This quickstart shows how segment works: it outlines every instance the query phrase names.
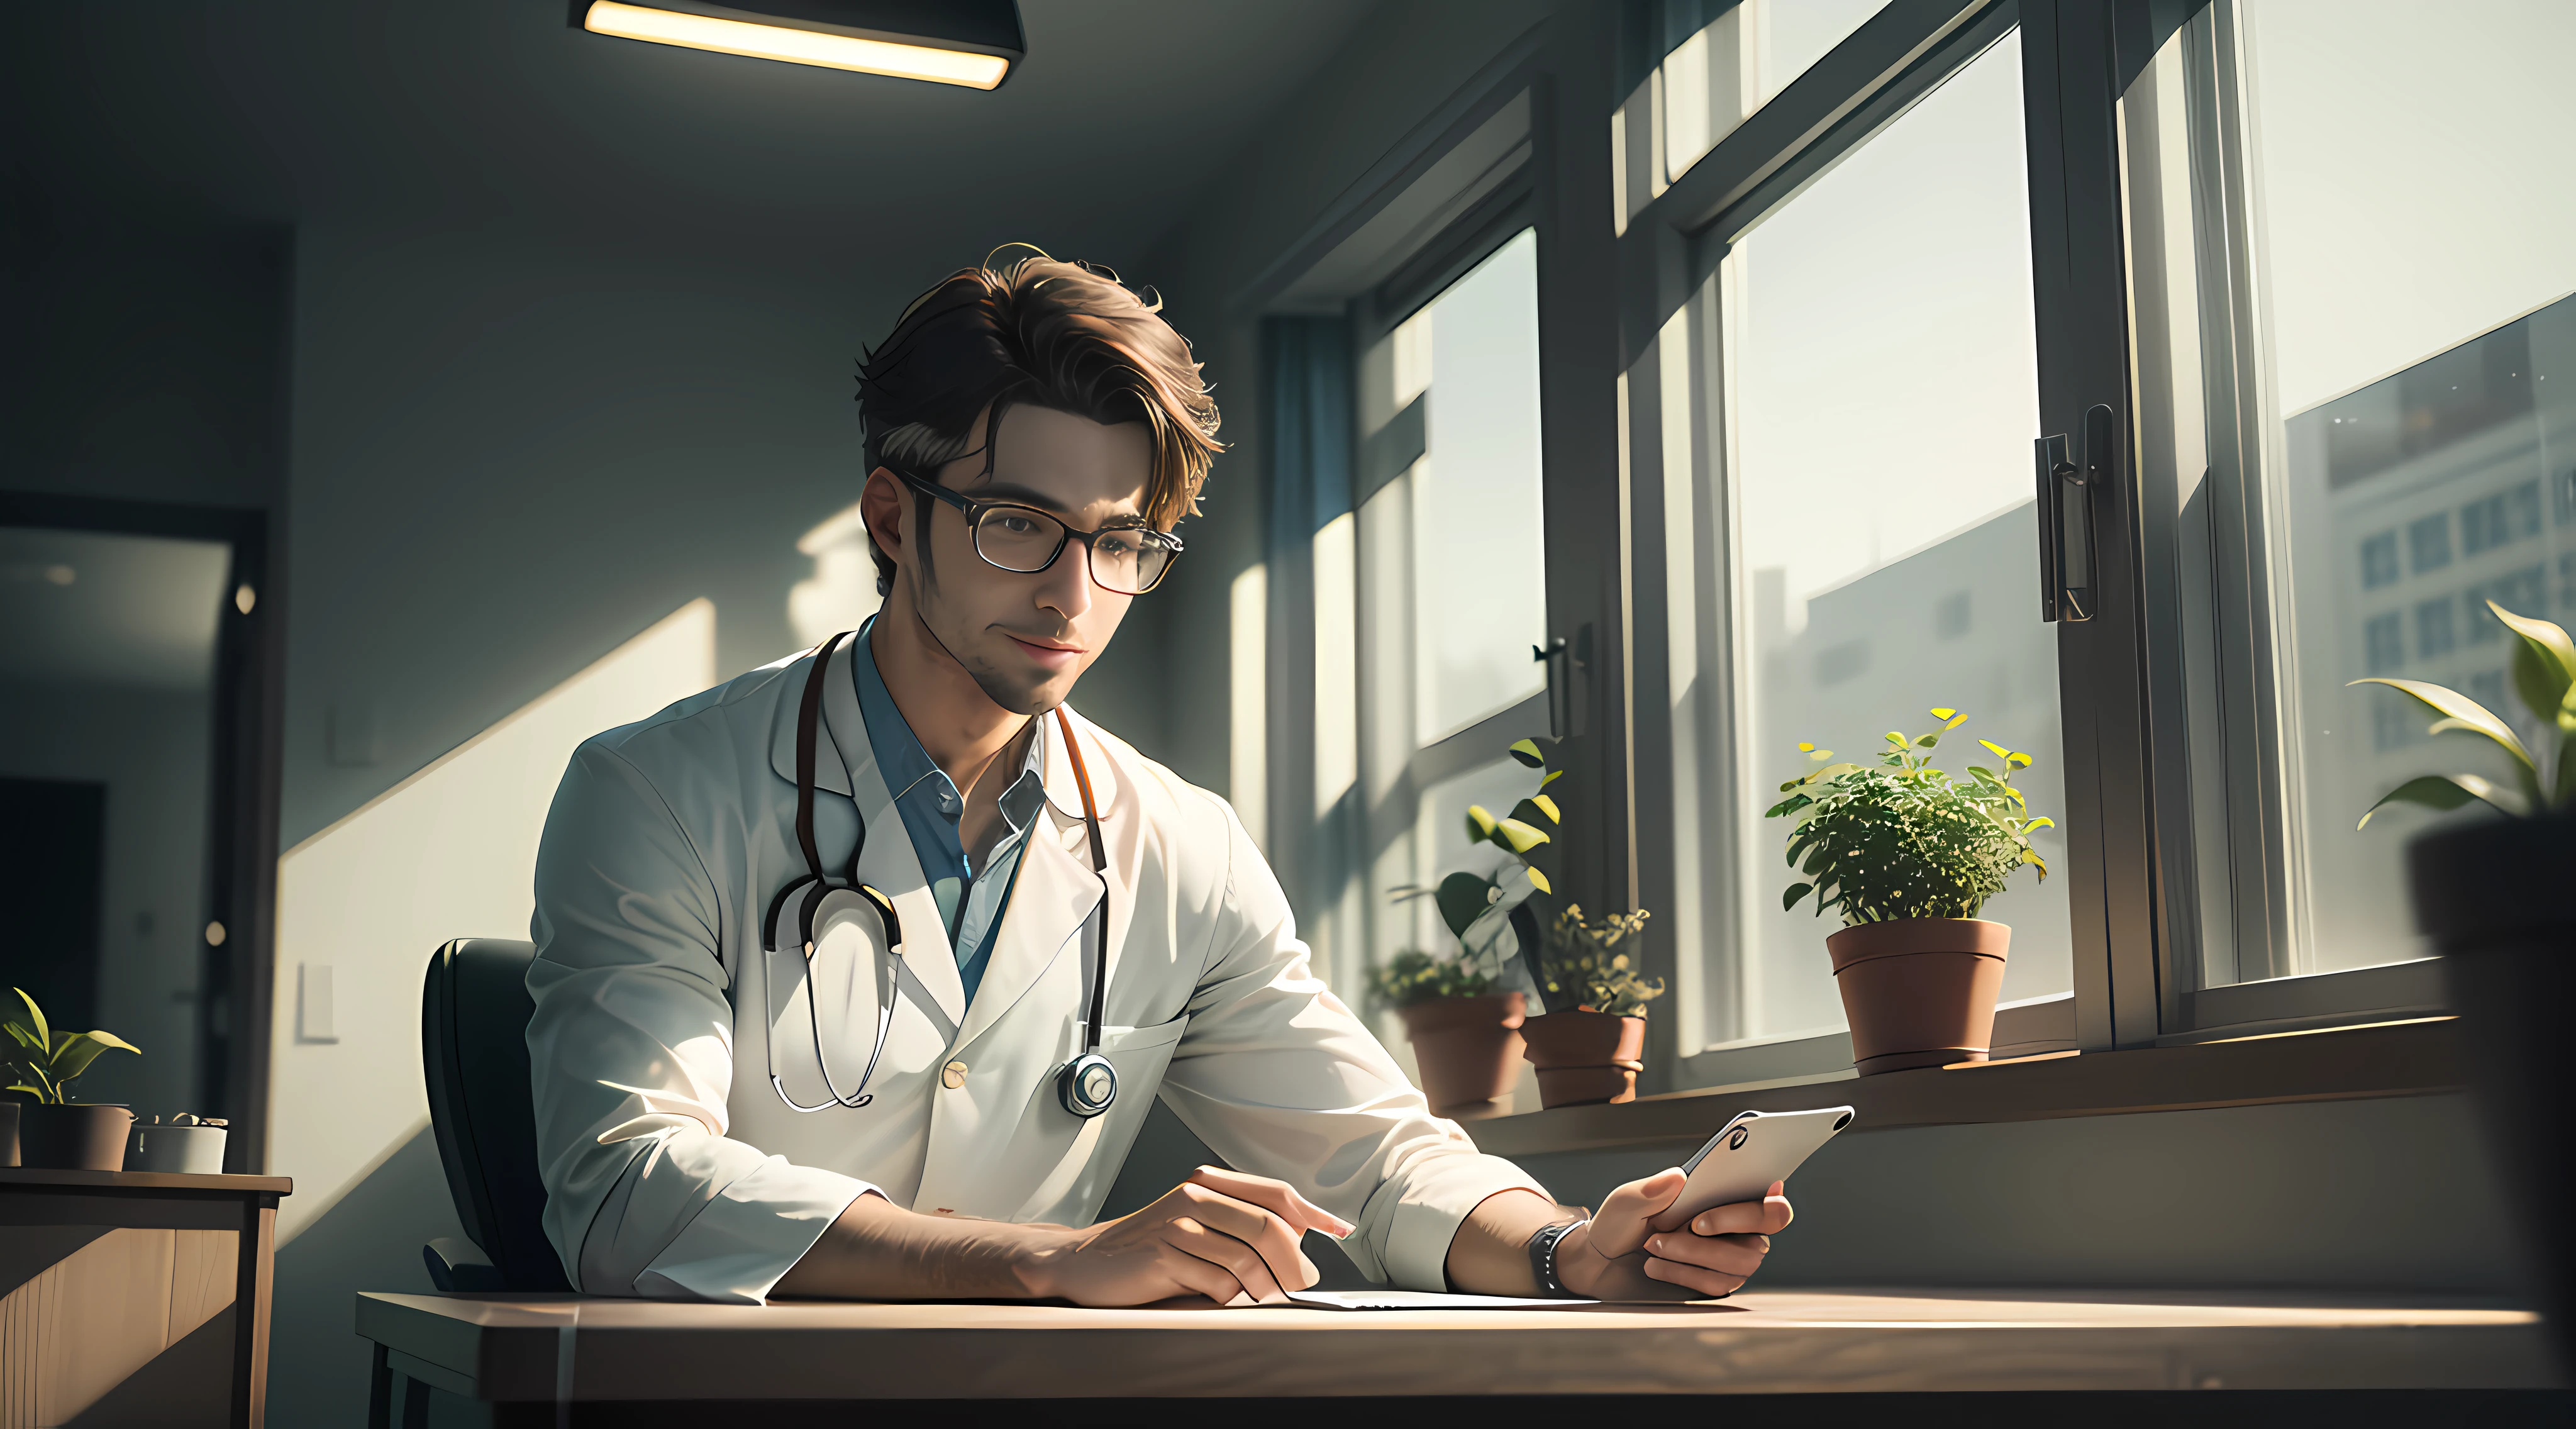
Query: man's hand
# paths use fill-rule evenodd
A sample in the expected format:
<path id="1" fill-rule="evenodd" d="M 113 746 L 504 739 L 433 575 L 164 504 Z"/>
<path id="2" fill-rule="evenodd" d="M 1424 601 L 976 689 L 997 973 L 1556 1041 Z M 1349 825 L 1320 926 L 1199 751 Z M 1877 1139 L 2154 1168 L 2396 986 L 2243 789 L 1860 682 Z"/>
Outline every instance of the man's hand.
<path id="1" fill-rule="evenodd" d="M 1767 1253 L 1770 1236 L 1789 1226 L 1794 1214 L 1780 1182 L 1772 1183 L 1765 1200 L 1722 1205 L 1703 1212 L 1687 1224 L 1667 1214 L 1686 1182 L 1685 1173 L 1673 1168 L 1613 1190 L 1591 1222 L 1568 1233 L 1555 1249 L 1556 1267 L 1567 1291 L 1602 1300 L 1678 1300 L 1716 1298 L 1734 1293 L 1754 1274 Z"/>
<path id="2" fill-rule="evenodd" d="M 1091 1306 L 1127 1306 L 1196 1293 L 1222 1304 L 1244 1294 L 1263 1303 L 1280 1303 L 1286 1291 L 1310 1288 L 1320 1275 L 1298 1246 L 1305 1230 L 1346 1237 L 1354 1228 L 1276 1180 L 1203 1166 L 1187 1181 L 1146 1208 L 1118 1220 L 1048 1235 L 1022 1257 L 1016 1268 L 1028 1294 Z"/>

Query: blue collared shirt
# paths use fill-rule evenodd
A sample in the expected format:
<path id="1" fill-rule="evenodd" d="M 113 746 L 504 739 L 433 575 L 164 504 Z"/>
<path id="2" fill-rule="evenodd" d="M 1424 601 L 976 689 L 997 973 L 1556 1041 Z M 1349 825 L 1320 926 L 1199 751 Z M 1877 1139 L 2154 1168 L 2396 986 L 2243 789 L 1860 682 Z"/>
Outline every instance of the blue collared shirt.
<path id="1" fill-rule="evenodd" d="M 1038 737 L 1032 737 L 1022 773 L 999 797 L 1005 829 L 978 870 L 963 850 L 959 827 L 964 801 L 951 779 L 933 762 L 895 704 L 874 661 L 869 641 L 873 619 L 860 632 L 852 665 L 860 708 L 874 757 L 908 833 L 954 950 L 964 994 L 970 1003 L 982 978 L 1032 820 L 1045 799 Z"/>

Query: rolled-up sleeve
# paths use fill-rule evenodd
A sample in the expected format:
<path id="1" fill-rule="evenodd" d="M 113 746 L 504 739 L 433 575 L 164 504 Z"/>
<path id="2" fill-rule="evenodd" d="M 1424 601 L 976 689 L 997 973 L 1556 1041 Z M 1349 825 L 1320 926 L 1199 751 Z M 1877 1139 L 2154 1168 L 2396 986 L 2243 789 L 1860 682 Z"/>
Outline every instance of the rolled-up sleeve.
<path id="1" fill-rule="evenodd" d="M 536 1008 L 528 1029 L 540 1171 L 548 1196 L 543 1225 L 574 1283 L 586 1293 L 758 1303 L 854 1199 L 875 1187 L 854 1178 L 789 1162 L 728 1137 L 727 1099 L 733 1079 L 733 1015 L 719 949 L 720 901 L 704 861 L 647 777 L 616 751 L 594 742 L 577 751 L 551 807 L 537 862 L 529 987 Z"/>
<path id="2" fill-rule="evenodd" d="M 1523 1188 L 1545 1195 L 1545 1189 L 1507 1160 L 1479 1153 L 1458 1124 L 1436 1117 L 1384 1047 L 1315 974 L 1283 891 L 1229 806 L 1206 795 L 1222 814 L 1229 870 L 1205 970 L 1190 1006 L 1190 1023 L 1163 1082 L 1162 1097 L 1189 1128 L 1236 1169 L 1281 1180 L 1357 1227 L 1342 1247 L 1371 1279 L 1424 1290 L 1446 1290 L 1445 1262 L 1450 1242 L 1474 1206 L 1500 1191 Z"/>

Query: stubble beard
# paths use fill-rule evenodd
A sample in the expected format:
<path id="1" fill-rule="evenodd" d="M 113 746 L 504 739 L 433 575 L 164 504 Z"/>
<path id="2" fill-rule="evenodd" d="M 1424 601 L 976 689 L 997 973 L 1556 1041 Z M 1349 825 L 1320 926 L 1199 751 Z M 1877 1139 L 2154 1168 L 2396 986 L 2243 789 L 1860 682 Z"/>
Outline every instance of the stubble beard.
<path id="1" fill-rule="evenodd" d="M 1041 679 L 1033 684 L 1022 678 L 1014 678 L 994 666 L 989 660 L 960 652 L 969 634 L 964 631 L 944 632 L 932 620 L 933 611 L 943 611 L 937 578 L 926 559 L 914 570 L 913 601 L 916 621 L 927 635 L 969 676 L 995 705 L 1013 714 L 1033 718 L 1062 703 L 1062 699 L 1048 698 L 1044 690 L 1051 681 Z"/>

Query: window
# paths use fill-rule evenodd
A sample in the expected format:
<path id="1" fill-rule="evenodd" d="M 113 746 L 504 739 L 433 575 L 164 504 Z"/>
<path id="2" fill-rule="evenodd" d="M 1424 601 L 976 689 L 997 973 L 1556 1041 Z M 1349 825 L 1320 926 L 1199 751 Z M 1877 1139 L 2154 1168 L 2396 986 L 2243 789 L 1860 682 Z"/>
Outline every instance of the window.
<path id="1" fill-rule="evenodd" d="M 2007 34 L 1821 177 L 1736 236 L 1697 299 L 1667 326 L 1652 358 L 1662 478 L 1673 760 L 1673 923 L 1681 1055 L 1733 1052 L 1840 1033 L 1844 1015 L 1822 946 L 1837 922 L 1782 910 L 1784 825 L 1764 817 L 1782 780 L 1803 771 L 1802 740 L 1871 760 L 1885 730 L 1931 728 L 1933 706 L 1966 711 L 1964 731 L 2036 757 L 2018 784 L 2043 812 L 2062 807 L 2056 642 L 2040 617 L 2029 451 L 2038 430 L 2018 37 Z M 2005 1000 L 2063 998 L 2073 983 L 2066 883 L 2023 875 L 1985 910 L 2014 929 Z M 2063 862 L 2054 830 L 2040 834 L 2043 856 Z M 1632 407 L 1644 379 L 1629 374 Z"/>
<path id="2" fill-rule="evenodd" d="M 1624 20 L 1621 90 L 1628 96 L 1613 120 L 1613 178 L 1617 186 L 1616 215 L 1622 226 L 1763 105 L 1804 73 L 1884 6 L 1887 0 L 1629 0 Z"/>
<path id="3" fill-rule="evenodd" d="M 2417 643 L 2419 656 L 2427 662 L 2452 652 L 2457 643 L 2453 619 L 2454 603 L 2449 596 L 2421 603 L 2416 608 Z M 2374 671 L 2395 666 L 2384 666 L 2374 658 L 2371 666 Z"/>
<path id="4" fill-rule="evenodd" d="M 2166 952 L 2165 1035 L 2194 1036 L 2229 1020 L 2234 985 L 2379 967 L 2423 957 L 2404 898 L 2403 845 L 2431 816 L 2401 808 L 2354 827 L 2379 794 L 2416 774 L 2476 766 L 2479 752 L 2423 732 L 2429 717 L 2392 691 L 2347 688 L 2365 674 L 2399 674 L 2455 687 L 2507 714 L 2504 632 L 2486 603 L 2566 621 L 2573 589 L 2551 606 L 2549 574 L 2576 544 L 2576 533 L 2543 515 L 2576 420 L 2576 253 L 2560 237 L 2576 214 L 2576 161 L 2554 137 L 2576 121 L 2576 96 L 2558 79 L 2576 59 L 2576 12 L 2549 6 L 2420 7 L 2393 0 L 2219 0 L 2174 34 L 2121 100 L 2129 247 L 2142 368 L 2139 463 L 2147 481 L 2172 481 L 2183 517 L 2150 538 L 2150 573 L 2177 571 L 2170 599 L 2150 595 L 2148 626 L 2170 619 L 2190 653 L 2168 692 L 2192 713 L 2158 744 L 2188 769 L 2189 818 L 2199 916 L 2176 927 Z M 2389 611 L 2364 595 L 2393 588 L 2405 595 L 2414 645 L 2403 651 Z M 2336 1011 L 2334 983 L 2320 981 L 2301 1007 L 2319 1015 Z M 2176 417 L 2154 410 L 2154 391 L 2170 390 Z M 2408 176 L 2364 193 L 2364 174 Z M 2219 789 L 2258 787 L 2252 806 Z M 2194 506 L 2193 483 L 2224 498 Z"/>
<path id="5" fill-rule="evenodd" d="M 2375 589 L 2395 583 L 2400 577 L 2396 534 L 2392 532 L 2384 532 L 2366 538 L 2361 545 L 2362 577 L 2364 589 Z"/>
<path id="6" fill-rule="evenodd" d="M 1460 869 L 1490 871 L 1500 852 L 1468 849 L 1464 828 L 1469 803 L 1506 808 L 1531 790 L 1527 772 L 1502 754 L 1511 739 L 1548 730 L 1539 700 L 1545 673 L 1530 652 L 1546 640 L 1546 583 L 1541 497 L 1536 232 L 1523 228 L 1374 341 L 1364 341 L 1356 362 L 1364 476 L 1355 527 L 1361 613 L 1360 766 L 1367 833 L 1366 902 L 1373 960 L 1410 948 L 1445 951 L 1453 944 L 1428 900 L 1397 897 Z"/>
<path id="7" fill-rule="evenodd" d="M 2406 658 L 2406 649 L 2401 619 L 2397 614 L 2391 613 L 2372 618 L 2365 627 L 2366 665 L 2373 674 L 2391 673 L 2403 668 Z M 2421 629 L 2426 609 L 2418 607 L 2418 622 Z M 2446 605 L 2442 608 L 2446 640 L 2448 610 Z"/>

